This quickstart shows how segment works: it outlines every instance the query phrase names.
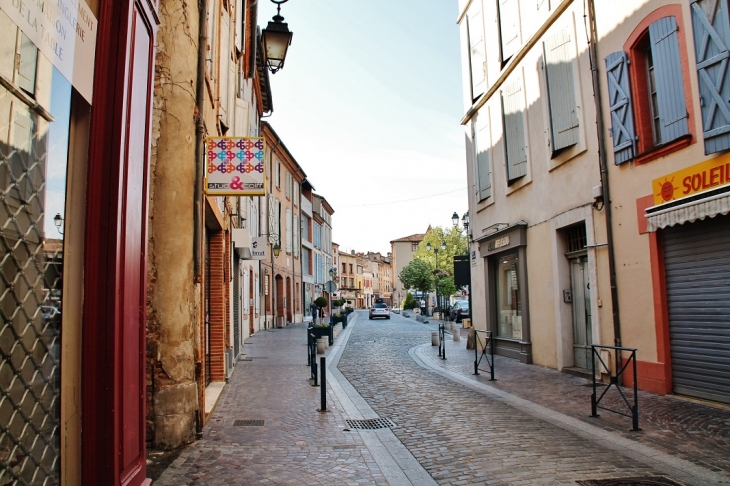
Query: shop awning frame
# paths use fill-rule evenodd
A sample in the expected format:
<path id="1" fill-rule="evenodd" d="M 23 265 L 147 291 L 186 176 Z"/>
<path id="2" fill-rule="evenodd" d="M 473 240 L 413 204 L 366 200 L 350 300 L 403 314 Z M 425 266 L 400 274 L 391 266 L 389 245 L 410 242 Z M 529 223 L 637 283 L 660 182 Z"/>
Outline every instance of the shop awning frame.
<path id="1" fill-rule="evenodd" d="M 678 201 L 674 204 L 664 204 L 652 207 L 646 209 L 647 227 L 647 232 L 655 232 L 659 229 L 713 217 L 719 214 L 726 215 L 730 212 L 730 192 L 726 188 L 722 188 L 726 190 L 718 194 L 715 194 L 682 203 Z"/>

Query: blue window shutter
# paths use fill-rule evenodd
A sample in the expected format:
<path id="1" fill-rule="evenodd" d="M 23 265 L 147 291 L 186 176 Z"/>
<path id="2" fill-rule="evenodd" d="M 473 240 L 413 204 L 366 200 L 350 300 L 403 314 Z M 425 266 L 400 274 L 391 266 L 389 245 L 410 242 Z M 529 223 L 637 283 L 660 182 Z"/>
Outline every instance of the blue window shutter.
<path id="1" fill-rule="evenodd" d="M 608 82 L 609 101 L 611 120 L 611 133 L 613 145 L 615 164 L 626 163 L 634 158 L 636 140 L 630 89 L 629 85 L 628 64 L 626 53 L 621 50 L 608 55 L 605 60 Z"/>
<path id="2" fill-rule="evenodd" d="M 544 43 L 545 68 L 550 118 L 550 131 L 553 155 L 560 150 L 578 143 L 579 136 L 577 111 L 576 107 L 572 64 L 575 53 L 575 48 L 572 43 L 570 29 L 566 28 L 549 38 Z"/>
<path id="3" fill-rule="evenodd" d="M 475 129 L 475 145 L 477 172 L 478 189 L 477 194 L 479 202 L 491 196 L 491 175 L 489 154 L 488 125 L 478 130 Z"/>
<path id="4" fill-rule="evenodd" d="M 484 45 L 484 38 L 483 17 L 481 7 L 481 2 L 473 2 L 468 11 L 467 21 L 470 52 L 472 99 L 475 100 L 485 92 L 486 81 L 485 70 L 485 63 L 486 59 Z"/>
<path id="5" fill-rule="evenodd" d="M 730 39 L 730 22 L 728 18 L 728 0 L 704 0 L 691 2 L 692 19 L 698 78 L 705 148 L 705 154 L 715 153 L 730 148 L 730 79 L 728 79 L 728 63 Z"/>
<path id="6" fill-rule="evenodd" d="M 685 101 L 684 90 L 678 40 L 678 29 L 675 17 L 671 16 L 659 19 L 649 26 L 649 33 L 654 65 L 661 136 L 662 143 L 669 142 L 689 133 L 688 122 L 688 115 Z"/>
<path id="7" fill-rule="evenodd" d="M 517 179 L 527 174 L 527 157 L 525 137 L 523 93 L 521 87 L 521 79 L 506 86 L 502 94 L 503 119 L 507 166 L 507 174 L 508 182 L 511 183 Z"/>

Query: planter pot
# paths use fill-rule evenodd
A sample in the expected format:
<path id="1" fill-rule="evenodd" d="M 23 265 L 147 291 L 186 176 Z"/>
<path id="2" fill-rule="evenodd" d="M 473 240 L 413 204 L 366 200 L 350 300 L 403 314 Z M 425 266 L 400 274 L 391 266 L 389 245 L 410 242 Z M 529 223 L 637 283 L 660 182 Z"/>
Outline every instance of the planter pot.
<path id="1" fill-rule="evenodd" d="M 333 339 L 332 326 L 326 327 L 312 327 L 308 328 L 309 333 L 315 335 L 315 338 L 323 337 L 327 337 L 330 345 L 333 343 Z"/>
<path id="2" fill-rule="evenodd" d="M 323 354 L 325 353 L 326 345 L 326 339 L 320 337 L 317 341 L 317 354 Z"/>

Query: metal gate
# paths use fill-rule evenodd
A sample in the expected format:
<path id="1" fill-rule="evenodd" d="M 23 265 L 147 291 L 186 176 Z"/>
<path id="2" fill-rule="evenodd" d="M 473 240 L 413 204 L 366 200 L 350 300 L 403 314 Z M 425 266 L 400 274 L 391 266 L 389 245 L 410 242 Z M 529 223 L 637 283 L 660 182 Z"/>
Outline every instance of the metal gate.
<path id="1" fill-rule="evenodd" d="M 590 283 L 587 256 L 583 256 L 570 259 L 573 320 L 573 332 L 574 366 L 579 368 L 588 369 L 592 367 L 591 361 L 592 357 L 592 323 L 590 293 Z"/>
<path id="2" fill-rule="evenodd" d="M 673 388 L 676 393 L 730 403 L 730 243 L 730 216 L 718 216 L 713 218 L 663 229 L 664 253 L 673 379 Z"/>

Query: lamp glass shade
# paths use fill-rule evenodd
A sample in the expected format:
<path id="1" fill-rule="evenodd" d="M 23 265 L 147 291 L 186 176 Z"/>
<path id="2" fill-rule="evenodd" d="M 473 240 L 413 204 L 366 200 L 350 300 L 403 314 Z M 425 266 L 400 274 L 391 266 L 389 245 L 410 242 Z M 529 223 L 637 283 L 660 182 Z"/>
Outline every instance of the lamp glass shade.
<path id="1" fill-rule="evenodd" d="M 289 31 L 286 23 L 279 21 L 270 21 L 266 29 L 262 30 L 262 35 L 264 47 L 264 53 L 266 58 L 266 62 L 271 71 L 275 72 L 283 67 L 288 48 L 291 43 L 293 33 Z"/>
<path id="2" fill-rule="evenodd" d="M 455 211 L 452 216 L 452 222 L 454 227 L 456 227 L 457 226 L 459 222 L 459 218 L 457 213 Z"/>
<path id="3" fill-rule="evenodd" d="M 277 242 L 273 247 L 273 253 L 275 257 L 278 257 L 280 253 L 281 248 L 279 244 Z"/>
<path id="4" fill-rule="evenodd" d="M 54 219 L 54 223 L 57 228 L 59 229 L 62 227 L 63 223 L 63 217 L 62 217 L 59 212 L 53 219 Z"/>
<path id="5" fill-rule="evenodd" d="M 429 243 L 427 243 L 426 247 L 427 251 L 431 251 L 431 244 Z"/>
<path id="6" fill-rule="evenodd" d="M 446 243 L 444 242 L 441 243 L 441 248 L 442 250 L 446 250 Z"/>

